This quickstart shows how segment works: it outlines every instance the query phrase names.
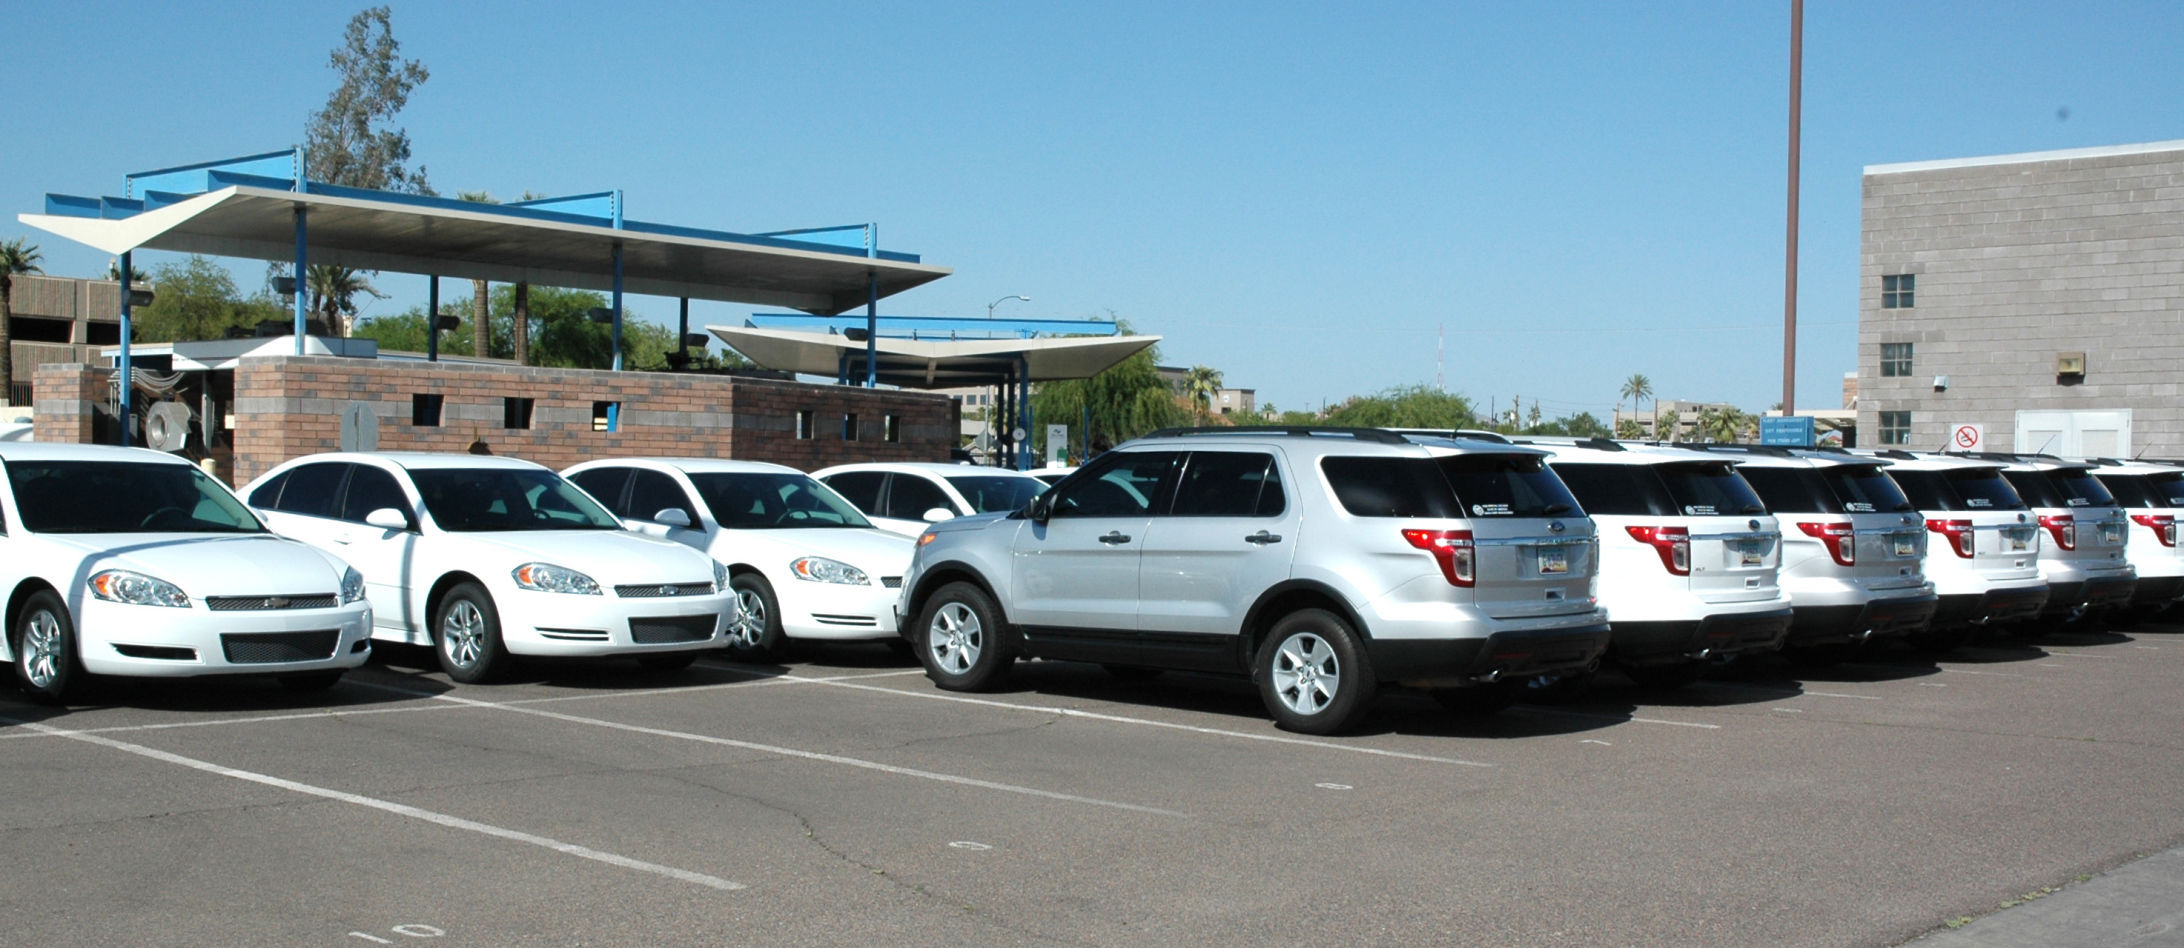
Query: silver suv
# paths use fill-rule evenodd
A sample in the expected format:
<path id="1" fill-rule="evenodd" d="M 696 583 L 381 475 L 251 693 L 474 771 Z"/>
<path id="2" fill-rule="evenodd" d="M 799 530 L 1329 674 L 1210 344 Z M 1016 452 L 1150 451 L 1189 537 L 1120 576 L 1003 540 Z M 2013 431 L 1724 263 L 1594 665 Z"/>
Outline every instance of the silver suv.
<path id="1" fill-rule="evenodd" d="M 1384 682 L 1425 688 L 1451 708 L 1483 711 L 1507 702 L 1517 680 L 1591 669 L 1608 643 L 1606 616 L 1595 600 L 1596 537 L 1591 523 L 1536 449 L 1473 441 L 1431 440 L 1419 444 L 1379 429 L 1225 428 L 1160 431 L 1104 453 L 1017 513 L 968 517 L 934 524 L 920 536 L 898 608 L 904 630 L 932 679 L 943 689 L 968 690 L 992 687 L 1018 657 L 1088 661 L 1131 675 L 1166 669 L 1249 674 L 1279 726 L 1309 733 L 1333 733 L 1355 720 Z"/>

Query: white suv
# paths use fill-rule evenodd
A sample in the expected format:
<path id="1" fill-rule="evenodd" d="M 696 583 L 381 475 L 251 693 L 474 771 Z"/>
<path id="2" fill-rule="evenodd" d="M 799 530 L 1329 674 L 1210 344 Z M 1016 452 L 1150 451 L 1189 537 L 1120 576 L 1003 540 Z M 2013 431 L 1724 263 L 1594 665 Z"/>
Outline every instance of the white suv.
<path id="1" fill-rule="evenodd" d="M 2038 568 L 2051 589 L 2042 617 L 2063 622 L 2089 613 L 2119 610 L 2129 605 L 2135 587 L 2136 573 L 2124 554 L 2129 521 L 2108 490 L 2091 472 L 2091 464 L 2030 455 L 2026 456 L 1987 456 L 2006 464 L 2002 474 L 2016 488 L 2047 535 L 2038 559 Z"/>
<path id="2" fill-rule="evenodd" d="M 1833 452 L 1750 445 L 1683 445 L 1688 449 L 1741 458 L 1738 470 L 1782 524 L 1781 583 L 1792 599 L 1795 615 L 1785 648 L 1798 658 L 1822 663 L 1846 656 L 1845 648 L 1926 629 L 1939 603 L 1934 585 L 1922 575 L 1928 537 L 1916 509 L 1882 471 L 1885 461 Z"/>
<path id="3" fill-rule="evenodd" d="M 1595 596 L 1596 541 L 1592 524 L 1536 449 L 1471 441 L 1412 442 L 1378 429 L 1224 428 L 1159 432 L 1111 449 L 1017 513 L 966 517 L 933 524 L 920 536 L 898 606 L 906 632 L 932 680 L 945 689 L 992 687 L 1018 657 L 1090 661 L 1127 674 L 1170 668 L 1250 675 L 1279 726 L 1312 734 L 1339 731 L 1364 710 L 1383 682 L 1426 688 L 1451 708 L 1484 710 L 1512 700 L 1522 678 L 1582 672 L 1597 663 L 1610 633 Z"/>
<path id="4" fill-rule="evenodd" d="M 1710 662 L 1780 649 L 1792 623 L 1792 602 L 1778 582 L 1782 538 L 1775 518 L 1727 459 L 1693 456 L 1690 451 L 1624 444 L 1600 439 L 1556 443 L 1517 439 L 1552 452 L 1550 464 L 1596 523 L 1601 547 L 1599 595 L 1612 623 L 1608 659 L 1642 686 L 1677 687 L 1696 679 Z"/>
<path id="5" fill-rule="evenodd" d="M 2002 475 L 2002 463 L 1960 457 L 1887 450 L 1870 453 L 1892 463 L 1884 470 L 1919 510 L 1930 536 L 1925 574 L 1935 584 L 1940 602 L 1929 630 L 1913 635 L 1913 644 L 1938 649 L 1964 643 L 1978 627 L 2032 620 L 2048 602 L 2048 588 L 2038 569 L 2042 532 L 2023 499 Z"/>
<path id="6" fill-rule="evenodd" d="M 2138 574 L 2131 603 L 2136 611 L 2148 613 L 2164 609 L 2184 595 L 2184 549 L 2176 545 L 2177 517 L 2184 512 L 2184 471 L 2172 465 L 2130 461 L 2098 460 L 2091 473 L 2109 490 L 2130 519 L 2125 555 Z"/>

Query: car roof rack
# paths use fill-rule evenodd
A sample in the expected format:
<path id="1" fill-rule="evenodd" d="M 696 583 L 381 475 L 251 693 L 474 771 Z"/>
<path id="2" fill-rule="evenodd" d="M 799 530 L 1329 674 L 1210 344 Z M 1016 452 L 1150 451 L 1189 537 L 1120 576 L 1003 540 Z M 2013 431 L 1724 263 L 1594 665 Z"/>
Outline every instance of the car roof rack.
<path id="1" fill-rule="evenodd" d="M 1233 434 L 1253 435 L 1312 436 L 1349 436 L 1356 440 L 1390 444 L 1410 444 L 1402 435 L 1382 429 L 1328 426 L 1277 426 L 1219 426 L 1166 428 L 1153 431 L 1141 436 L 1145 438 Z"/>
<path id="2" fill-rule="evenodd" d="M 1627 450 L 1624 444 L 1611 439 L 1597 436 L 1584 437 L 1568 436 L 1523 436 L 1509 439 L 1510 443 L 1522 445 L 1554 445 L 1579 447 L 1598 450 L 1619 452 Z"/>
<path id="3" fill-rule="evenodd" d="M 1903 449 L 1880 449 L 1872 452 L 1870 456 L 1903 460 L 1917 460 L 1920 456 L 1911 451 Z"/>

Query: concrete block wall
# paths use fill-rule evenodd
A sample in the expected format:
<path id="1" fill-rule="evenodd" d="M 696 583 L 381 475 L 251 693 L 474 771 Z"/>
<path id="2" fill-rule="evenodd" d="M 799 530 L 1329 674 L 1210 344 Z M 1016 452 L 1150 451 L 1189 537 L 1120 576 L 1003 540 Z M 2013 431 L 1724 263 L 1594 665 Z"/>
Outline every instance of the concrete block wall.
<path id="1" fill-rule="evenodd" d="M 2037 449 L 2013 444 L 2018 410 L 2131 411 L 2132 452 L 2184 458 L 2184 401 L 2177 396 L 2184 359 L 2184 141 L 1870 168 L 1864 177 L 1858 354 L 1860 444 L 1877 445 L 1881 411 L 1912 411 L 1911 447 L 1932 448 L 1946 443 L 1946 425 L 1969 422 L 1984 424 L 1990 449 Z M 1880 377 L 1881 344 L 1912 342 L 1914 360 L 1909 377 Z M 1882 309 L 1883 276 L 1916 274 L 1913 308 Z M 2083 351 L 2088 362 L 2083 380 L 2057 379 L 2056 354 Z M 1934 390 L 1934 376 L 1949 376 L 1947 391 Z"/>
<path id="2" fill-rule="evenodd" d="M 113 370 L 76 363 L 51 363 L 36 366 L 34 375 L 33 438 L 38 442 L 87 443 L 94 439 L 94 405 L 103 402 L 114 374 Z"/>

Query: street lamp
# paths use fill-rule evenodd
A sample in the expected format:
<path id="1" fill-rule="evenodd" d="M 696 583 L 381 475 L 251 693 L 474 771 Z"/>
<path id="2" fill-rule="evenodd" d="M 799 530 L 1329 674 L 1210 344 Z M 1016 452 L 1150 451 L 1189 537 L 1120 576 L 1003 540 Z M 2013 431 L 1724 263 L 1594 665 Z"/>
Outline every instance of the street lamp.
<path id="1" fill-rule="evenodd" d="M 1011 300 L 1018 300 L 1028 302 L 1032 299 L 1026 295 L 1012 295 L 1001 297 L 988 305 L 988 319 L 993 318 L 994 310 L 999 303 Z"/>

